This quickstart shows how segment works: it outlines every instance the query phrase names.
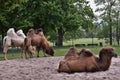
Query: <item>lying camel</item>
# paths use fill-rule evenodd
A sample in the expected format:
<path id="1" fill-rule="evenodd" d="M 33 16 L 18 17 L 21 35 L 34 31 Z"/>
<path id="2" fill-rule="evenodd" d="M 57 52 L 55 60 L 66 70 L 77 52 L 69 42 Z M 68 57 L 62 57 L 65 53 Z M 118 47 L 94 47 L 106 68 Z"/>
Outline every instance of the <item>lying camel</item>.
<path id="1" fill-rule="evenodd" d="M 117 57 L 117 54 L 115 53 L 113 48 L 111 47 L 105 47 L 101 49 L 99 53 L 99 57 L 97 57 L 97 56 L 93 54 L 93 52 L 88 49 L 82 49 L 78 54 L 79 56 L 80 57 L 73 60 L 72 59 L 70 60 L 65 60 L 65 59 L 61 61 L 60 61 L 59 65 L 58 72 L 65 72 L 69 73 L 76 72 L 90 72 L 103 71 L 108 70 L 110 66 L 112 57 Z"/>

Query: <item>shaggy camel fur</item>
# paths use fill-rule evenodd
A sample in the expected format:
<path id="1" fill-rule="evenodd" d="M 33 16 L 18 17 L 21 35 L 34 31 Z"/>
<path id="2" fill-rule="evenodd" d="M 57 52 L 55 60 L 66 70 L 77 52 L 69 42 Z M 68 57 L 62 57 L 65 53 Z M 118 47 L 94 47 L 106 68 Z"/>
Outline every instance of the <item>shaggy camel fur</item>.
<path id="1" fill-rule="evenodd" d="M 41 47 L 42 47 L 44 54 L 45 57 L 47 55 L 44 53 L 46 53 L 52 56 L 54 55 L 54 51 L 52 47 L 50 46 L 49 45 L 47 40 L 44 35 L 43 31 L 39 29 L 36 34 L 36 31 L 33 29 L 29 29 L 27 35 L 26 42 L 24 43 L 27 43 L 29 45 L 36 46 L 37 53 L 37 57 L 39 57 L 39 52 Z"/>
<path id="2" fill-rule="evenodd" d="M 103 71 L 108 70 L 110 66 L 112 57 L 116 57 L 118 55 L 113 51 L 115 50 L 111 47 L 105 47 L 101 49 L 99 53 L 99 57 L 98 57 L 95 55 L 94 55 L 92 51 L 88 49 L 82 49 L 80 52 L 79 54 L 78 52 L 79 58 L 77 58 L 73 60 L 74 59 L 69 60 L 63 59 L 65 60 L 60 61 L 59 65 L 58 72 L 66 72 L 70 73 L 75 72 L 90 72 Z"/>
<path id="3" fill-rule="evenodd" d="M 77 48 L 73 47 L 71 47 L 65 55 L 64 58 L 64 60 L 73 60 L 77 58 L 79 58 L 79 57 L 78 53 Z"/>
<path id="4" fill-rule="evenodd" d="M 7 56 L 6 55 L 9 47 L 19 47 L 23 50 L 22 51 L 21 57 L 25 57 L 23 56 L 24 50 L 24 40 L 26 36 L 24 34 L 22 30 L 18 30 L 16 34 L 14 28 L 10 28 L 7 32 L 7 36 L 4 37 L 3 42 L 3 47 L 4 59 L 7 60 Z M 34 52 L 32 48 L 31 50 L 29 50 L 32 54 Z M 31 48 L 31 47 L 30 46 L 30 48 Z"/>

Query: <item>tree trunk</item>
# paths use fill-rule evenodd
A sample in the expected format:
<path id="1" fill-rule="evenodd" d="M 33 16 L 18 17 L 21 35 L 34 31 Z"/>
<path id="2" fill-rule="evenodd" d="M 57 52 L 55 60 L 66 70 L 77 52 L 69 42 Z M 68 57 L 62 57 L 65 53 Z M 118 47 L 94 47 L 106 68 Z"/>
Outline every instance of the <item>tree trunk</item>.
<path id="1" fill-rule="evenodd" d="M 109 23 L 110 31 L 109 35 L 110 41 L 110 45 L 112 45 L 112 23 L 111 14 L 112 10 L 111 12 L 112 7 L 115 3 L 116 0 L 114 0 L 107 3 L 109 4 L 108 9 Z"/>
<path id="2" fill-rule="evenodd" d="M 119 44 L 119 34 L 120 36 L 119 31 L 119 12 L 118 10 L 117 17 L 117 22 L 116 35 L 116 39 L 118 46 Z"/>
<path id="3" fill-rule="evenodd" d="M 111 23 L 109 23 L 110 25 L 109 24 L 110 30 L 109 36 L 110 40 L 110 45 L 112 45 L 112 27 Z"/>
<path id="4" fill-rule="evenodd" d="M 110 29 L 109 27 L 109 33 L 110 45 L 112 45 L 112 25 L 111 12 L 111 6 L 110 6 L 108 14 L 109 18 L 109 25 Z"/>
<path id="5" fill-rule="evenodd" d="M 58 37 L 57 46 L 63 46 L 63 37 L 64 33 L 62 28 L 61 26 L 58 30 Z"/>

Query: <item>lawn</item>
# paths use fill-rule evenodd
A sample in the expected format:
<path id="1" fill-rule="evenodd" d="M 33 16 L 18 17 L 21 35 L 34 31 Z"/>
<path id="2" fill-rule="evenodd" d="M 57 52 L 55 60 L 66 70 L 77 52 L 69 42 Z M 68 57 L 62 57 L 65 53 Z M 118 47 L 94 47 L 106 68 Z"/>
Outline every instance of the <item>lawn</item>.
<path id="1" fill-rule="evenodd" d="M 70 46 L 71 44 L 72 46 L 71 41 L 66 41 L 68 42 L 64 42 L 64 45 L 66 46 L 60 47 L 54 47 L 55 53 L 54 57 L 55 56 L 61 56 L 65 55 L 65 53 L 69 50 Z M 14 50 L 8 51 L 7 57 L 8 55 L 8 59 L 16 59 L 17 57 L 17 59 L 20 58 L 21 58 L 20 50 L 17 50 L 17 51 L 13 49 Z M 84 46 L 78 47 L 77 45 L 76 49 L 77 47 L 79 52 L 82 48 L 87 48 L 92 50 L 97 56 L 99 52 L 99 51 L 101 48 L 99 45 L 97 46 Z M 84 39 L 80 39 L 74 40 L 74 44 L 87 44 L 91 43 L 91 39 L 90 38 L 88 39 L 82 38 Z M 107 46 L 107 43 L 106 45 L 104 40 L 98 40 L 96 37 L 94 40 L 94 43 L 98 43 L 98 45 L 100 41 L 101 42 L 103 43 L 103 46 Z M 119 56 L 120 55 L 120 51 L 119 46 L 113 46 L 113 49 L 114 47 L 116 52 Z M 0 60 L 3 60 L 4 58 L 4 56 L 2 52 L 0 54 Z M 40 51 L 40 57 L 43 57 L 43 53 L 44 52 Z M 36 53 L 35 56 L 36 58 Z"/>
<path id="2" fill-rule="evenodd" d="M 77 39 L 73 40 L 73 43 L 72 40 L 68 41 L 66 41 L 62 44 L 64 45 L 68 45 L 77 44 L 92 44 L 93 41 L 93 44 L 99 44 L 101 41 L 105 46 L 106 44 L 104 39 L 92 38 L 94 39 L 90 38 L 79 38 L 81 39 Z"/>

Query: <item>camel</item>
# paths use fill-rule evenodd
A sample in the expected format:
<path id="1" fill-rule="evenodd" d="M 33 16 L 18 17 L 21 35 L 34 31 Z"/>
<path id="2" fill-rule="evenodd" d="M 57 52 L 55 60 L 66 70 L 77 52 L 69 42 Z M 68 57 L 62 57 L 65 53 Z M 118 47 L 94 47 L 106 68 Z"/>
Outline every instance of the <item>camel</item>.
<path id="1" fill-rule="evenodd" d="M 65 72 L 69 73 L 78 72 L 93 72 L 100 71 L 104 71 L 108 70 L 111 64 L 112 57 L 117 57 L 117 54 L 115 53 L 113 48 L 111 47 L 103 47 L 99 52 L 99 57 L 98 57 L 95 55 L 94 54 L 91 50 L 87 49 L 83 49 L 78 53 L 79 57 L 80 58 L 77 58 L 73 60 L 74 59 L 66 60 L 64 59 L 60 61 L 58 69 L 58 72 Z"/>
<path id="2" fill-rule="evenodd" d="M 4 59 L 7 60 L 7 56 L 6 55 L 8 51 L 8 48 L 11 47 L 20 47 L 22 51 L 21 57 L 23 58 L 24 57 L 23 54 L 25 52 L 24 45 L 24 40 L 26 37 L 23 32 L 22 30 L 18 30 L 16 34 L 14 28 L 10 28 L 7 32 L 7 37 L 6 35 L 3 39 L 3 47 Z M 29 52 L 33 53 L 34 52 L 31 46 L 30 45 Z M 31 49 L 31 50 L 30 51 L 30 49 Z"/>
<path id="3" fill-rule="evenodd" d="M 44 53 L 46 53 L 52 56 L 54 55 L 54 51 L 52 47 L 50 46 L 49 45 L 47 40 L 44 35 L 43 31 L 39 29 L 38 29 L 36 34 L 36 31 L 33 29 L 29 29 L 27 33 L 27 37 L 25 43 L 29 45 L 35 46 L 37 51 L 37 57 L 39 57 L 39 52 L 41 47 L 43 50 L 44 56 L 46 56 L 46 54 Z"/>

